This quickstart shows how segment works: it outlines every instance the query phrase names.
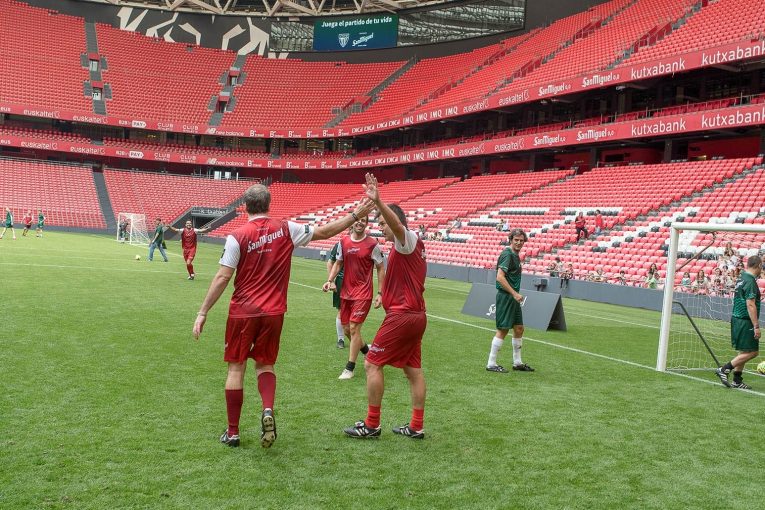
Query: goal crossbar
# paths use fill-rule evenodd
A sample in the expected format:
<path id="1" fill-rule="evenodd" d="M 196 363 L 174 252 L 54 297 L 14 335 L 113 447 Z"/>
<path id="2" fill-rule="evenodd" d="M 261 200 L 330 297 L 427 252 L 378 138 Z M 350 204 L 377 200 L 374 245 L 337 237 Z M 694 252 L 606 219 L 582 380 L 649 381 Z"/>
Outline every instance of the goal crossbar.
<path id="1" fill-rule="evenodd" d="M 665 287 L 663 296 L 659 343 L 656 367 L 656 371 L 665 371 L 667 367 L 667 354 L 669 342 L 673 307 L 676 270 L 680 231 L 693 231 L 710 233 L 719 232 L 765 233 L 765 225 L 761 224 L 727 223 L 705 223 L 673 222 L 670 226 L 668 261 L 666 269 Z"/>

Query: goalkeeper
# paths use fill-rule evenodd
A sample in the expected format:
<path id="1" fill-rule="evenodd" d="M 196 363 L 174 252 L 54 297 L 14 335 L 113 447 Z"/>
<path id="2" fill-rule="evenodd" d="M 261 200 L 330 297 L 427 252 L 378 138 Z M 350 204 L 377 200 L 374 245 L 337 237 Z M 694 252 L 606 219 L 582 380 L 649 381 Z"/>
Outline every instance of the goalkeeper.
<path id="1" fill-rule="evenodd" d="M 750 360 L 756 358 L 759 353 L 759 341 L 761 334 L 759 323 L 760 305 L 760 292 L 756 280 L 760 276 L 762 269 L 762 259 L 758 256 L 752 256 L 748 258 L 746 271 L 742 272 L 735 285 L 731 323 L 731 341 L 733 348 L 739 353 L 732 360 L 716 370 L 716 374 L 725 386 L 741 389 L 752 389 L 744 382 L 742 377 L 745 364 Z M 733 372 L 733 383 L 729 381 L 728 377 L 731 371 Z"/>

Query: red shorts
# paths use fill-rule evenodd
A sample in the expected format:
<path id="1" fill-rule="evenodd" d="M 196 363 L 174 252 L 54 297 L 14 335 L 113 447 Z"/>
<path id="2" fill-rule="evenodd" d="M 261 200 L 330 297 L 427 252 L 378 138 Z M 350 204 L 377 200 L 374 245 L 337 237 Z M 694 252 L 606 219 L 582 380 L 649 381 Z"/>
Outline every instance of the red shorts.
<path id="1" fill-rule="evenodd" d="M 192 247 L 194 248 L 185 249 L 184 247 L 183 251 L 183 255 L 184 261 L 191 259 L 192 261 L 195 257 L 196 251 L 196 247 Z"/>
<path id="2" fill-rule="evenodd" d="M 414 368 L 421 368 L 421 343 L 427 324 L 427 318 L 425 313 L 414 312 L 416 313 L 391 313 L 386 316 L 378 331 L 366 357 L 366 361 L 378 366 L 390 365 L 400 369 L 406 366 Z"/>
<path id="3" fill-rule="evenodd" d="M 229 317 L 226 326 L 225 340 L 224 361 L 240 363 L 244 362 L 249 358 L 255 359 L 259 364 L 270 365 L 276 363 L 280 344 L 280 338 L 284 315 L 241 318 Z"/>
<path id="4" fill-rule="evenodd" d="M 340 316 L 341 324 L 349 324 L 350 322 L 359 323 L 363 323 L 367 316 L 371 307 L 372 300 L 355 300 L 341 299 Z"/>

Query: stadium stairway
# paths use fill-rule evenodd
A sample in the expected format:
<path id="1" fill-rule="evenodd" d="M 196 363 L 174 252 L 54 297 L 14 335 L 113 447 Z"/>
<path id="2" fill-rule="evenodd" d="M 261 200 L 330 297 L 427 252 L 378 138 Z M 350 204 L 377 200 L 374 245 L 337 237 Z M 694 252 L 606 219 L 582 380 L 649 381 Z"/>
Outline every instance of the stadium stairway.
<path id="1" fill-rule="evenodd" d="M 355 113 L 360 113 L 364 111 L 374 104 L 378 99 L 381 92 L 403 75 L 410 69 L 417 64 L 419 58 L 415 55 L 399 68 L 368 92 L 364 96 L 371 98 L 364 104 L 359 104 L 354 100 L 348 105 L 343 106 L 335 118 L 328 122 L 324 127 L 330 128 L 338 125 L 351 115 Z"/>
<path id="2" fill-rule="evenodd" d="M 94 169 L 92 173 L 99 204 L 104 218 L 106 222 L 106 227 L 109 232 L 116 232 L 117 228 L 117 225 L 113 208 L 106 185 L 103 173 L 102 171 L 97 171 Z"/>
<path id="3" fill-rule="evenodd" d="M 102 75 L 100 61 L 98 69 L 90 69 L 90 59 L 91 55 L 98 55 L 99 53 L 97 34 L 95 24 L 91 22 L 85 22 L 85 33 L 87 54 L 83 55 L 82 62 L 84 67 L 88 68 L 89 72 L 89 79 L 84 83 L 85 95 L 91 98 L 93 112 L 100 115 L 107 115 L 106 98 L 111 98 L 111 92 L 110 85 L 104 84 Z M 101 84 L 102 94 L 100 99 L 96 99 L 93 93 L 94 89 L 93 84 L 95 83 Z"/>

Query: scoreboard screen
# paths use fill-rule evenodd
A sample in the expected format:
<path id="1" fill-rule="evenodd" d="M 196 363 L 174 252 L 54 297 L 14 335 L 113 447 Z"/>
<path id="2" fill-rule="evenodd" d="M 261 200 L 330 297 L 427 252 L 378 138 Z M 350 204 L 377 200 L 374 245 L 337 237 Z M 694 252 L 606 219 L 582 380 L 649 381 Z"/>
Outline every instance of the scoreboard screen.
<path id="1" fill-rule="evenodd" d="M 339 51 L 395 47 L 397 43 L 398 29 L 398 16 L 389 14 L 381 14 L 356 17 L 342 18 L 323 18 L 314 21 L 314 30 L 313 49 L 317 51 Z"/>

